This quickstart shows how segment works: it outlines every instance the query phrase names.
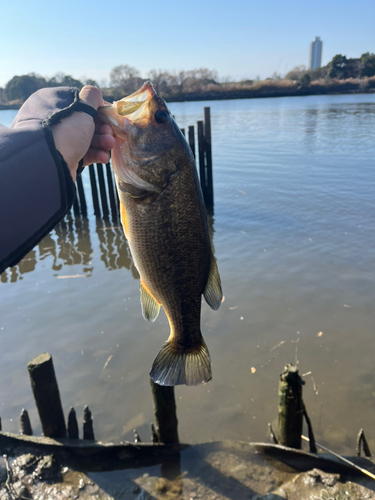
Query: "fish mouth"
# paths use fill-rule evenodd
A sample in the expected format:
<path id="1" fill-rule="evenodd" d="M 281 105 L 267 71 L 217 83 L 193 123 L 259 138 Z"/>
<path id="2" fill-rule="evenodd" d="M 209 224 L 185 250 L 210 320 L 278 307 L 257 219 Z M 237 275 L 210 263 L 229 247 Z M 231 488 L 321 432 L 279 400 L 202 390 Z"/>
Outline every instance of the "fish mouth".
<path id="1" fill-rule="evenodd" d="M 152 110 L 152 106 L 149 105 L 155 96 L 157 100 L 161 99 L 157 95 L 151 81 L 146 81 L 139 90 L 128 96 L 118 101 L 114 101 L 112 105 L 106 105 L 98 108 L 98 112 L 103 121 L 111 126 L 114 130 L 115 134 L 122 138 L 126 138 L 128 129 L 131 123 L 138 123 L 145 126 L 149 120 Z"/>

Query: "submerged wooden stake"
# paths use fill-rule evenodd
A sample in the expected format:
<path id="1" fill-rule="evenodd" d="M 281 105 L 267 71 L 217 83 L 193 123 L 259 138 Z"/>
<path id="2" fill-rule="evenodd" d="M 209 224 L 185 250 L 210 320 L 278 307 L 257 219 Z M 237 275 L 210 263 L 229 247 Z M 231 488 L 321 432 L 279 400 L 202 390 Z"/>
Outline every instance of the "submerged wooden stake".
<path id="1" fill-rule="evenodd" d="M 69 412 L 68 419 L 68 437 L 71 439 L 79 439 L 79 435 L 78 424 L 77 420 L 76 413 L 73 407 L 71 407 Z"/>
<path id="2" fill-rule="evenodd" d="M 60 396 L 51 355 L 47 353 L 43 353 L 30 361 L 27 366 L 30 377 L 33 394 L 40 419 L 44 436 L 49 437 L 62 438 L 66 438 L 66 427 L 61 402 Z"/>
<path id="3" fill-rule="evenodd" d="M 279 389 L 278 423 L 278 443 L 284 446 L 299 449 L 301 448 L 301 439 L 304 411 L 304 407 L 302 397 L 302 385 L 305 383 L 299 375 L 297 367 L 290 364 L 287 364 L 280 376 Z"/>
<path id="4" fill-rule="evenodd" d="M 134 442 L 137 443 L 141 443 L 142 441 L 137 431 L 137 429 L 135 429 L 133 430 L 134 436 Z"/>
<path id="5" fill-rule="evenodd" d="M 166 444 L 175 444 L 179 443 L 178 432 L 178 422 L 176 414 L 176 406 L 174 392 L 174 387 L 162 386 L 156 384 L 150 379 L 151 386 L 154 404 L 155 430 L 157 436 L 158 442 Z"/>
<path id="6" fill-rule="evenodd" d="M 366 457 L 371 457 L 372 455 L 366 438 L 363 429 L 360 429 L 360 430 L 357 437 L 357 448 L 356 453 L 357 451 L 357 456 L 361 456 L 361 445 L 363 446 L 363 450 L 365 454 Z"/>
<path id="7" fill-rule="evenodd" d="M 26 409 L 22 409 L 20 417 L 20 434 L 24 435 L 28 435 L 30 436 L 33 434 L 29 417 L 28 413 Z"/>
<path id="8" fill-rule="evenodd" d="M 91 411 L 90 412 L 88 405 L 84 406 L 83 415 L 83 439 L 88 440 L 95 440 L 93 428 L 93 421 Z"/>

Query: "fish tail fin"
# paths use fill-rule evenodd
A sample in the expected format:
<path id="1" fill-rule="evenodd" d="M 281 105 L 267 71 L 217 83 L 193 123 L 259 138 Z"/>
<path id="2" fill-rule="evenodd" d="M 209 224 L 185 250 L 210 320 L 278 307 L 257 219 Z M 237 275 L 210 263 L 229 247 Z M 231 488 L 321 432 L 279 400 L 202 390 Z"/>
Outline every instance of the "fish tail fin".
<path id="1" fill-rule="evenodd" d="M 174 347 L 171 341 L 167 341 L 157 355 L 153 363 L 150 373 L 152 380 L 156 383 L 163 386 L 172 386 L 184 384 L 190 386 L 206 383 L 212 378 L 211 361 L 208 349 L 202 337 L 200 345 L 189 352 L 182 352 Z"/>

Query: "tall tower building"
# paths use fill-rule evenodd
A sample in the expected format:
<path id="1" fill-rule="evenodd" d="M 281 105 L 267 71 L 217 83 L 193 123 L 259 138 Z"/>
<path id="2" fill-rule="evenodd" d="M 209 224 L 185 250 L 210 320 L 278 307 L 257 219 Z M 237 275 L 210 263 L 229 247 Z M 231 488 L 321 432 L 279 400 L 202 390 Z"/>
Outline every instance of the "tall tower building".
<path id="1" fill-rule="evenodd" d="M 322 53 L 322 49 L 323 43 L 320 39 L 320 37 L 315 37 L 314 41 L 310 43 L 309 67 L 310 71 L 316 68 L 321 67 Z"/>

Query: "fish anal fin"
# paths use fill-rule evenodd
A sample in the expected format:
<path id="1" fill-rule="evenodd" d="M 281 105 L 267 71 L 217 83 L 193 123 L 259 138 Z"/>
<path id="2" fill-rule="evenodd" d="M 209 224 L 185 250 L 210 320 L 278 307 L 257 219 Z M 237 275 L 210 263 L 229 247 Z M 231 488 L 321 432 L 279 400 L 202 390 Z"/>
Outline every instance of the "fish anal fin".
<path id="1" fill-rule="evenodd" d="M 209 273 L 207 283 L 205 289 L 203 293 L 205 299 L 208 304 L 213 310 L 217 310 L 220 306 L 222 301 L 222 294 L 221 281 L 215 258 L 211 251 L 211 256 Z"/>
<path id="2" fill-rule="evenodd" d="M 183 352 L 174 349 L 172 341 L 167 341 L 159 352 L 154 361 L 150 372 L 150 376 L 154 382 L 160 385 L 165 386 L 185 385 L 192 386 L 207 382 L 212 379 L 211 362 L 209 352 L 202 338 L 202 343 L 197 348 L 190 352 Z"/>
<path id="3" fill-rule="evenodd" d="M 155 321 L 159 314 L 160 308 L 160 304 L 154 297 L 149 290 L 145 283 L 141 279 L 140 288 L 140 297 L 143 317 L 148 321 L 153 322 Z"/>

